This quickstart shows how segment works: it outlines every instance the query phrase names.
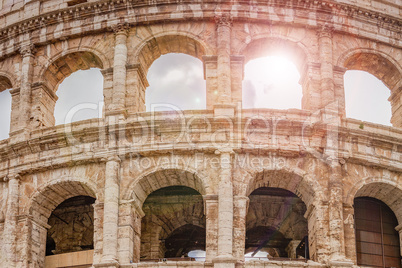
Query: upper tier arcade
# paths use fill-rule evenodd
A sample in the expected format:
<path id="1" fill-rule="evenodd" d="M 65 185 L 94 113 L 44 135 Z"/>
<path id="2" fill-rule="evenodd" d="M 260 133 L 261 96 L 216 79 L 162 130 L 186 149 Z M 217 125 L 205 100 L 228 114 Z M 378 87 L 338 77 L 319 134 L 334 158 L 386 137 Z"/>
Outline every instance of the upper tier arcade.
<path id="1" fill-rule="evenodd" d="M 0 27 L 0 92 L 9 89 L 12 97 L 10 137 L 0 142 L 0 267 L 211 267 L 220 268 L 259 267 L 362 267 L 376 263 L 375 267 L 400 267 L 402 230 L 402 0 L 296 0 L 240 1 L 132 0 L 10 1 L 1 2 Z M 206 110 L 145 111 L 145 93 L 149 85 L 147 75 L 151 65 L 160 57 L 169 53 L 187 54 L 202 61 L 206 90 Z M 242 95 L 245 64 L 254 59 L 284 52 L 299 70 L 302 90 L 301 109 L 242 109 Z M 98 67 L 103 75 L 104 108 L 101 118 L 55 125 L 54 112 L 59 84 L 74 72 Z M 366 71 L 377 77 L 389 88 L 392 111 L 391 127 L 345 118 L 344 73 L 349 70 Z M 205 250 L 205 258 L 197 261 L 184 257 L 190 249 Z M 269 259 L 246 261 L 245 253 L 269 252 Z M 371 205 L 375 213 L 367 213 Z"/>

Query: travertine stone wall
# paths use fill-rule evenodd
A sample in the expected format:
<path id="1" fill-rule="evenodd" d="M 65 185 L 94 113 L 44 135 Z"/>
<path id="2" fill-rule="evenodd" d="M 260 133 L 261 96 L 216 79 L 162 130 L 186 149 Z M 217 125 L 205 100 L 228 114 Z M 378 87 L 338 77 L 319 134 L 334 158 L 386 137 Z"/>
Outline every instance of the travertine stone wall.
<path id="1" fill-rule="evenodd" d="M 402 213 L 402 64 L 402 8 L 398 0 L 240 1 L 148 1 L 114 0 L 78 1 L 58 0 L 6 1 L 0 2 L 0 92 L 11 87 L 12 103 L 10 138 L 0 142 L 0 267 L 44 267 L 46 236 L 54 226 L 50 214 L 64 201 L 75 196 L 90 196 L 96 200 L 93 206 L 94 249 L 92 266 L 97 267 L 217 267 L 351 267 L 356 264 L 353 199 L 362 196 L 377 198 L 389 206 L 398 219 L 397 229 L 401 235 Z M 185 53 L 203 61 L 206 86 L 207 109 L 201 111 L 144 113 L 148 69 L 157 58 L 168 53 Z M 260 187 L 282 188 L 295 194 L 301 209 L 285 218 L 281 233 L 294 241 L 300 240 L 302 231 L 308 234 L 311 260 L 307 263 L 288 261 L 264 261 L 244 262 L 246 232 L 250 224 L 271 225 L 269 217 L 256 208 L 257 204 L 273 215 L 276 210 L 255 197 L 249 195 Z M 302 110 L 241 109 L 242 83 L 244 67 L 249 60 L 277 53 L 286 53 L 299 69 L 303 89 Z M 102 118 L 55 126 L 53 113 L 58 85 L 73 72 L 94 67 L 101 69 L 104 81 L 105 110 Z M 391 91 L 392 128 L 345 118 L 343 74 L 351 69 L 368 71 L 383 81 Z M 158 242 L 188 222 L 206 229 L 206 261 L 163 263 L 140 263 L 140 257 L 161 258 L 165 249 Z M 156 206 L 150 207 L 147 198 L 156 190 L 171 186 L 187 186 L 198 192 L 197 201 L 183 198 L 171 205 L 154 200 L 163 217 L 154 217 Z M 193 204 L 182 210 L 182 203 Z"/>

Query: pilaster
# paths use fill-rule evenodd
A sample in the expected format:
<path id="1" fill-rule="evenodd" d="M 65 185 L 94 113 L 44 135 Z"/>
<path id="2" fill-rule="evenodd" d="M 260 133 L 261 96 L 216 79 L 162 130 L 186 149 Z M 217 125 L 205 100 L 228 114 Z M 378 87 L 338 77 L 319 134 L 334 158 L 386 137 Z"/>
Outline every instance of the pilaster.
<path id="1" fill-rule="evenodd" d="M 328 205 L 321 201 L 317 200 L 317 204 L 310 204 L 304 216 L 308 222 L 308 238 L 310 257 L 311 260 L 322 263 L 327 263 L 329 259 L 330 250 L 328 240 L 328 227 L 329 229 L 328 220 Z"/>
<path id="2" fill-rule="evenodd" d="M 233 252 L 234 256 L 237 260 L 237 262 L 244 262 L 245 247 L 246 229 L 246 219 L 248 210 L 249 202 L 249 198 L 245 196 L 234 196 L 234 225 L 233 230 L 234 244 L 234 248 Z"/>
<path id="3" fill-rule="evenodd" d="M 218 212 L 219 214 L 218 207 L 218 195 L 203 195 L 204 205 L 204 211 L 206 218 L 206 258 L 204 262 L 211 263 L 216 256 L 217 252 L 218 244 Z"/>
<path id="4" fill-rule="evenodd" d="M 20 100 L 19 110 L 20 114 L 19 121 L 20 125 L 20 129 L 25 129 L 29 126 L 31 106 L 31 96 L 32 92 L 31 91 L 33 67 L 34 51 L 34 47 L 31 45 L 25 45 L 20 48 L 20 53 L 22 57 L 21 72 Z"/>
<path id="5" fill-rule="evenodd" d="M 3 244 L 7 260 L 7 267 L 16 267 L 17 261 L 17 253 L 16 249 L 17 239 L 17 230 L 19 210 L 19 198 L 20 176 L 17 174 L 8 176 L 3 180 L 8 181 L 8 192 L 7 207 L 7 211 L 5 219 Z"/>
<path id="6" fill-rule="evenodd" d="M 218 103 L 218 95 L 219 97 L 217 83 L 218 85 L 217 68 L 217 56 L 203 56 L 204 80 L 205 78 L 206 82 L 206 107 L 208 110 L 212 110 L 214 106 L 214 104 Z"/>
<path id="7" fill-rule="evenodd" d="M 101 261 L 102 256 L 103 252 L 103 230 L 104 208 L 104 203 L 99 201 L 100 200 L 96 200 L 94 204 L 92 204 L 94 211 L 94 249 L 93 264 L 99 264 Z"/>
<path id="8" fill-rule="evenodd" d="M 46 127 L 55 126 L 54 110 L 57 99 L 58 101 L 58 96 L 52 90 L 48 88 L 46 84 L 41 82 L 42 83 L 34 83 L 31 88 L 32 90 L 32 111 L 31 109 L 32 120 L 31 124 L 33 128 Z M 63 122 L 66 123 L 71 123 L 69 122 Z"/>
<path id="9" fill-rule="evenodd" d="M 217 30 L 217 67 L 218 87 L 218 103 L 225 104 L 231 103 L 231 61 L 230 57 L 231 45 L 231 37 L 232 17 L 225 13 L 215 17 L 215 19 Z"/>
<path id="10" fill-rule="evenodd" d="M 127 72 L 126 68 L 127 62 L 127 39 L 129 28 L 129 24 L 125 23 L 121 23 L 116 25 L 112 29 L 115 34 L 114 63 L 113 61 L 113 87 L 112 102 L 107 109 L 106 116 L 113 116 L 126 117 L 125 105 L 126 89 L 126 80 Z"/>
<path id="11" fill-rule="evenodd" d="M 126 101 L 126 109 L 128 113 L 132 113 L 143 112 L 146 110 L 145 103 L 145 91 L 149 84 L 144 70 L 140 64 L 132 64 L 130 65 L 126 65 L 127 75 L 126 85 L 129 90 L 127 90 Z"/>
<path id="12" fill-rule="evenodd" d="M 22 58 L 21 67 L 20 86 L 19 90 L 14 89 L 11 93 L 13 97 L 13 102 L 12 107 L 15 112 L 13 112 L 12 117 L 13 121 L 10 130 L 10 136 L 12 140 L 17 142 L 28 138 L 31 128 L 31 114 L 32 82 L 33 65 L 34 55 L 34 46 L 30 44 L 26 44 L 21 47 L 19 51 Z M 16 109 L 16 102 L 18 99 L 18 109 Z M 18 120 L 16 124 L 13 124 L 14 120 Z M 19 115 L 15 116 L 17 112 Z"/>
<path id="13" fill-rule="evenodd" d="M 334 83 L 333 68 L 333 56 L 332 33 L 332 28 L 325 25 L 320 28 L 317 33 L 319 49 L 320 61 L 320 68 L 321 80 L 320 84 L 321 88 L 321 108 L 325 107 L 329 104 L 335 101 Z"/>
<path id="14" fill-rule="evenodd" d="M 103 252 L 101 261 L 102 262 L 95 267 L 119 267 L 117 252 L 118 246 L 118 231 L 119 209 L 119 172 L 121 159 L 116 156 L 111 156 L 113 157 L 108 158 L 106 163 L 105 180 L 104 208 L 103 231 Z"/>
<path id="15" fill-rule="evenodd" d="M 140 257 L 141 235 L 141 219 L 145 215 L 141 208 L 135 205 L 135 201 L 131 200 L 121 202 L 119 210 L 118 245 L 118 257 L 119 263 L 123 265 L 133 263 L 139 262 Z"/>
<path id="16" fill-rule="evenodd" d="M 231 62 L 231 89 L 232 102 L 236 105 L 240 105 L 241 108 L 242 104 L 242 84 L 244 76 L 244 56 L 240 55 L 232 55 L 230 56 Z"/>
<path id="17" fill-rule="evenodd" d="M 402 127 L 402 80 L 392 89 L 391 90 L 391 95 L 388 100 L 391 102 L 391 107 L 392 113 L 391 122 L 394 127 Z"/>
<path id="18" fill-rule="evenodd" d="M 229 149 L 216 150 L 216 153 L 220 155 L 220 166 L 218 207 L 219 211 L 218 218 L 218 256 L 213 260 L 215 268 L 235 267 L 236 260 L 233 256 L 233 209 L 234 205 L 233 198 L 232 169 L 232 157 L 233 151 Z"/>

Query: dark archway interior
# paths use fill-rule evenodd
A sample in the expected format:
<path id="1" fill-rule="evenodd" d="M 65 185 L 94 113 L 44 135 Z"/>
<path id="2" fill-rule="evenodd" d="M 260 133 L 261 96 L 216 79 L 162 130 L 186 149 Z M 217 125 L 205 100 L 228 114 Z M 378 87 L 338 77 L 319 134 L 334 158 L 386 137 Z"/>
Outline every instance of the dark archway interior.
<path id="1" fill-rule="evenodd" d="M 183 257 L 188 257 L 188 253 L 193 250 L 205 250 L 206 240 L 206 232 L 205 228 L 204 228 L 190 224 L 187 224 L 175 230 L 165 241 L 165 246 L 166 250 L 165 253 L 165 258 L 171 258 L 185 256 Z"/>
<path id="2" fill-rule="evenodd" d="M 49 218 L 48 223 L 51 227 L 47 232 L 46 255 L 51 255 L 86 250 L 93 249 L 94 221 L 94 213 L 92 205 L 96 199 L 88 196 L 77 196 L 67 199 L 56 207 Z"/>
<path id="3" fill-rule="evenodd" d="M 154 191 L 147 197 L 143 205 L 143 210 L 145 214 L 141 222 L 141 260 L 145 260 L 165 258 L 187 257 L 188 253 L 193 250 L 205 250 L 206 233 L 205 226 L 205 217 L 203 209 L 203 199 L 199 192 L 189 187 L 183 186 L 169 186 Z"/>
<path id="4" fill-rule="evenodd" d="M 271 227 L 262 226 L 258 226 L 254 228 L 247 231 L 246 236 L 246 249 L 248 250 L 252 249 L 253 253 L 261 250 L 269 253 L 273 257 L 287 257 L 286 247 L 292 239 L 287 239 L 284 235 L 275 229 Z"/>
<path id="5" fill-rule="evenodd" d="M 309 258 L 308 249 L 308 234 L 307 221 L 304 217 L 306 210 L 305 204 L 293 193 L 285 189 L 269 187 L 260 187 L 252 192 L 249 197 L 250 201 L 246 224 L 246 232 L 245 253 L 251 253 L 252 257 L 259 252 L 268 252 L 268 258 Z"/>

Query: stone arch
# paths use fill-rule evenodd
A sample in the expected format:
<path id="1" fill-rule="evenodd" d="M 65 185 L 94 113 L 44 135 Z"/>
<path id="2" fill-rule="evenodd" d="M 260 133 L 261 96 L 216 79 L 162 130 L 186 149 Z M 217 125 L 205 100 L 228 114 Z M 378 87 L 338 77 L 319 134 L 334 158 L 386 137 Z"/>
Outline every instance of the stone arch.
<path id="1" fill-rule="evenodd" d="M 247 254 L 249 247 L 253 247 L 254 243 L 258 242 L 260 251 L 265 247 L 271 251 L 275 249 L 280 250 L 280 254 L 275 257 L 283 257 L 296 258 L 296 250 L 295 246 L 299 245 L 307 237 L 315 237 L 314 228 L 310 218 L 305 216 L 308 208 L 314 207 L 314 204 L 319 201 L 316 194 L 317 189 L 315 185 L 308 181 L 307 177 L 302 170 L 291 170 L 285 168 L 278 170 L 269 170 L 265 169 L 255 173 L 253 178 L 249 181 L 247 186 L 246 195 L 249 199 L 248 209 L 246 218 L 245 231 L 246 238 L 245 249 Z M 266 238 L 259 240 L 248 236 L 252 230 L 256 230 L 259 235 Z M 274 238 L 274 234 L 279 232 L 283 236 Z M 277 243 L 270 244 L 270 239 L 277 240 Z M 270 232 L 265 229 L 269 228 Z"/>
<path id="2" fill-rule="evenodd" d="M 96 188 L 92 183 L 86 180 L 77 178 L 63 178 L 61 179 L 52 181 L 39 187 L 35 193 L 30 199 L 28 203 L 28 213 L 32 219 L 31 221 L 33 226 L 32 231 L 28 231 L 27 235 L 32 242 L 29 249 L 31 253 L 27 256 L 34 254 L 39 256 L 35 258 L 36 264 L 33 266 L 43 267 L 46 251 L 47 228 L 49 227 L 47 224 L 49 217 L 55 208 L 64 201 L 72 197 L 83 195 L 92 197 L 96 199 L 98 196 Z"/>
<path id="3" fill-rule="evenodd" d="M 81 49 L 70 49 L 59 53 L 49 58 L 50 59 L 39 72 L 37 83 L 34 83 L 33 88 L 33 95 L 34 103 L 31 105 L 36 108 L 32 110 L 33 126 L 38 127 L 46 126 L 47 127 L 54 126 L 55 122 L 54 113 L 56 103 L 58 99 L 56 92 L 62 81 L 73 73 L 79 70 L 86 70 L 92 68 L 98 68 L 102 69 L 108 67 L 108 62 L 102 54 L 93 49 L 79 48 Z"/>
<path id="4" fill-rule="evenodd" d="M 88 181 L 80 179 L 74 178 L 63 178 L 63 179 L 52 181 L 43 185 L 37 189 L 35 193 L 30 199 L 28 206 L 28 213 L 35 219 L 39 220 L 44 223 L 46 223 L 48 218 L 54 209 L 61 203 L 65 200 L 69 198 L 81 195 L 90 196 L 96 199 L 98 198 L 97 189 L 95 185 Z"/>
<path id="5" fill-rule="evenodd" d="M 101 68 L 99 69 L 107 68 L 107 61 L 105 57 L 99 52 L 92 49 L 69 49 L 71 50 L 64 51 L 56 55 L 50 60 L 48 64 L 44 66 L 39 75 L 40 79 L 44 82 L 51 91 L 55 92 L 62 81 L 71 74 L 79 70 L 86 70 L 92 68 Z"/>
<path id="6" fill-rule="evenodd" d="M 389 55 L 383 52 L 377 50 L 366 48 L 359 48 L 350 50 L 341 55 L 337 62 L 338 66 L 344 67 L 349 70 L 358 70 L 365 71 L 373 75 L 380 80 L 390 89 L 391 93 L 389 100 L 391 104 L 391 111 L 392 113 L 391 122 L 393 126 L 402 127 L 402 110 L 401 108 L 402 104 L 401 99 L 402 79 L 402 67 L 399 62 Z"/>
<path id="7" fill-rule="evenodd" d="M 132 197 L 136 202 L 136 206 L 142 208 L 144 215 L 141 221 L 141 258 L 161 258 L 164 251 L 163 244 L 158 243 L 167 237 L 178 228 L 187 224 L 191 224 L 205 228 L 204 204 L 202 195 L 205 195 L 205 190 L 202 182 L 196 174 L 187 170 L 179 169 L 168 169 L 158 169 L 151 172 L 147 172 L 135 183 L 132 193 Z M 154 196 L 153 193 L 166 190 L 163 200 L 159 195 Z M 176 195 L 175 191 L 172 186 L 186 186 L 178 188 L 181 194 Z M 151 196 L 156 199 L 150 200 Z M 158 205 L 155 208 L 155 201 Z M 154 245 L 159 245 L 158 249 Z"/>
<path id="8" fill-rule="evenodd" d="M 400 184 L 396 181 L 390 179 L 378 177 L 370 177 L 361 180 L 353 185 L 350 189 L 345 195 L 344 202 L 352 207 L 355 197 L 370 197 L 375 198 L 383 202 L 394 212 L 399 224 L 402 224 L 402 188 Z"/>
<path id="9" fill-rule="evenodd" d="M 257 58 L 267 56 L 278 53 L 279 54 L 285 54 L 296 66 L 302 78 L 306 75 L 307 71 L 307 63 L 311 62 L 311 58 L 305 45 L 300 42 L 291 39 L 287 37 L 277 36 L 272 36 L 260 35 L 254 37 L 248 42 L 246 42 L 240 50 L 239 54 L 245 56 L 245 64 L 249 61 Z"/>
<path id="10" fill-rule="evenodd" d="M 366 71 L 372 74 L 382 81 L 391 91 L 401 82 L 402 76 L 402 66 L 395 60 L 392 57 L 385 53 L 377 50 L 365 48 L 360 48 L 347 51 L 341 55 L 336 65 L 344 67 L 350 70 L 357 70 Z"/>
<path id="11" fill-rule="evenodd" d="M 205 224 L 201 224 L 199 221 L 199 217 L 192 215 L 192 216 L 188 218 L 185 221 L 183 217 L 177 217 L 177 219 L 174 223 L 174 225 L 168 226 L 166 226 L 170 228 L 168 229 L 161 228 L 159 235 L 160 238 L 165 238 L 169 236 L 176 230 L 180 228 L 185 225 L 190 224 L 198 227 L 205 228 Z"/>
<path id="12" fill-rule="evenodd" d="M 0 71 L 0 93 L 2 93 L 3 91 L 2 101 L 9 100 L 7 103 L 8 105 L 2 107 L 2 111 L 1 111 L 3 119 L 9 118 L 10 122 L 6 125 L 8 126 L 2 126 L 3 130 L 8 129 L 7 133 L 8 132 L 12 132 L 15 126 L 18 124 L 17 119 L 18 113 L 14 111 L 13 113 L 12 111 L 12 107 L 13 103 L 12 96 L 11 92 L 5 92 L 3 92 L 9 89 L 12 89 L 15 84 L 13 77 L 6 72 L 4 72 Z M 0 139 L 5 138 L 6 138 L 5 135 L 4 137 L 0 137 Z M 9 104 L 10 108 L 7 107 Z"/>
<path id="13" fill-rule="evenodd" d="M 287 190 L 295 194 L 305 203 L 307 207 L 316 201 L 316 195 L 319 190 L 319 186 L 311 179 L 301 170 L 293 170 L 286 168 L 278 170 L 273 170 L 265 169 L 259 172 L 256 172 L 252 178 L 247 182 L 247 186 L 246 190 L 242 195 L 248 196 L 256 189 L 262 187 L 266 187 L 279 188 Z"/>
<path id="14" fill-rule="evenodd" d="M 15 84 L 15 80 L 12 75 L 9 74 L 5 72 L 1 71 L 0 74 L 0 92 L 1 92 L 7 89 L 13 88 L 13 87 Z"/>
<path id="15" fill-rule="evenodd" d="M 129 186 L 126 192 L 122 196 L 126 199 L 133 199 L 138 200 L 139 207 L 141 207 L 148 195 L 154 191 L 164 187 L 173 186 L 186 186 L 197 191 L 202 195 L 207 194 L 209 186 L 205 176 L 203 176 L 193 169 L 191 168 L 184 168 L 174 165 L 170 165 L 163 168 L 152 168 L 144 172 L 134 181 Z"/>
<path id="16" fill-rule="evenodd" d="M 135 62 L 139 62 L 143 69 L 146 75 L 149 68 L 156 59 L 165 54 L 172 53 L 181 53 L 189 55 L 202 60 L 202 56 L 212 53 L 206 44 L 206 43 L 193 34 L 185 32 L 166 32 L 157 34 L 150 37 L 142 42 L 135 53 L 134 58 Z"/>

